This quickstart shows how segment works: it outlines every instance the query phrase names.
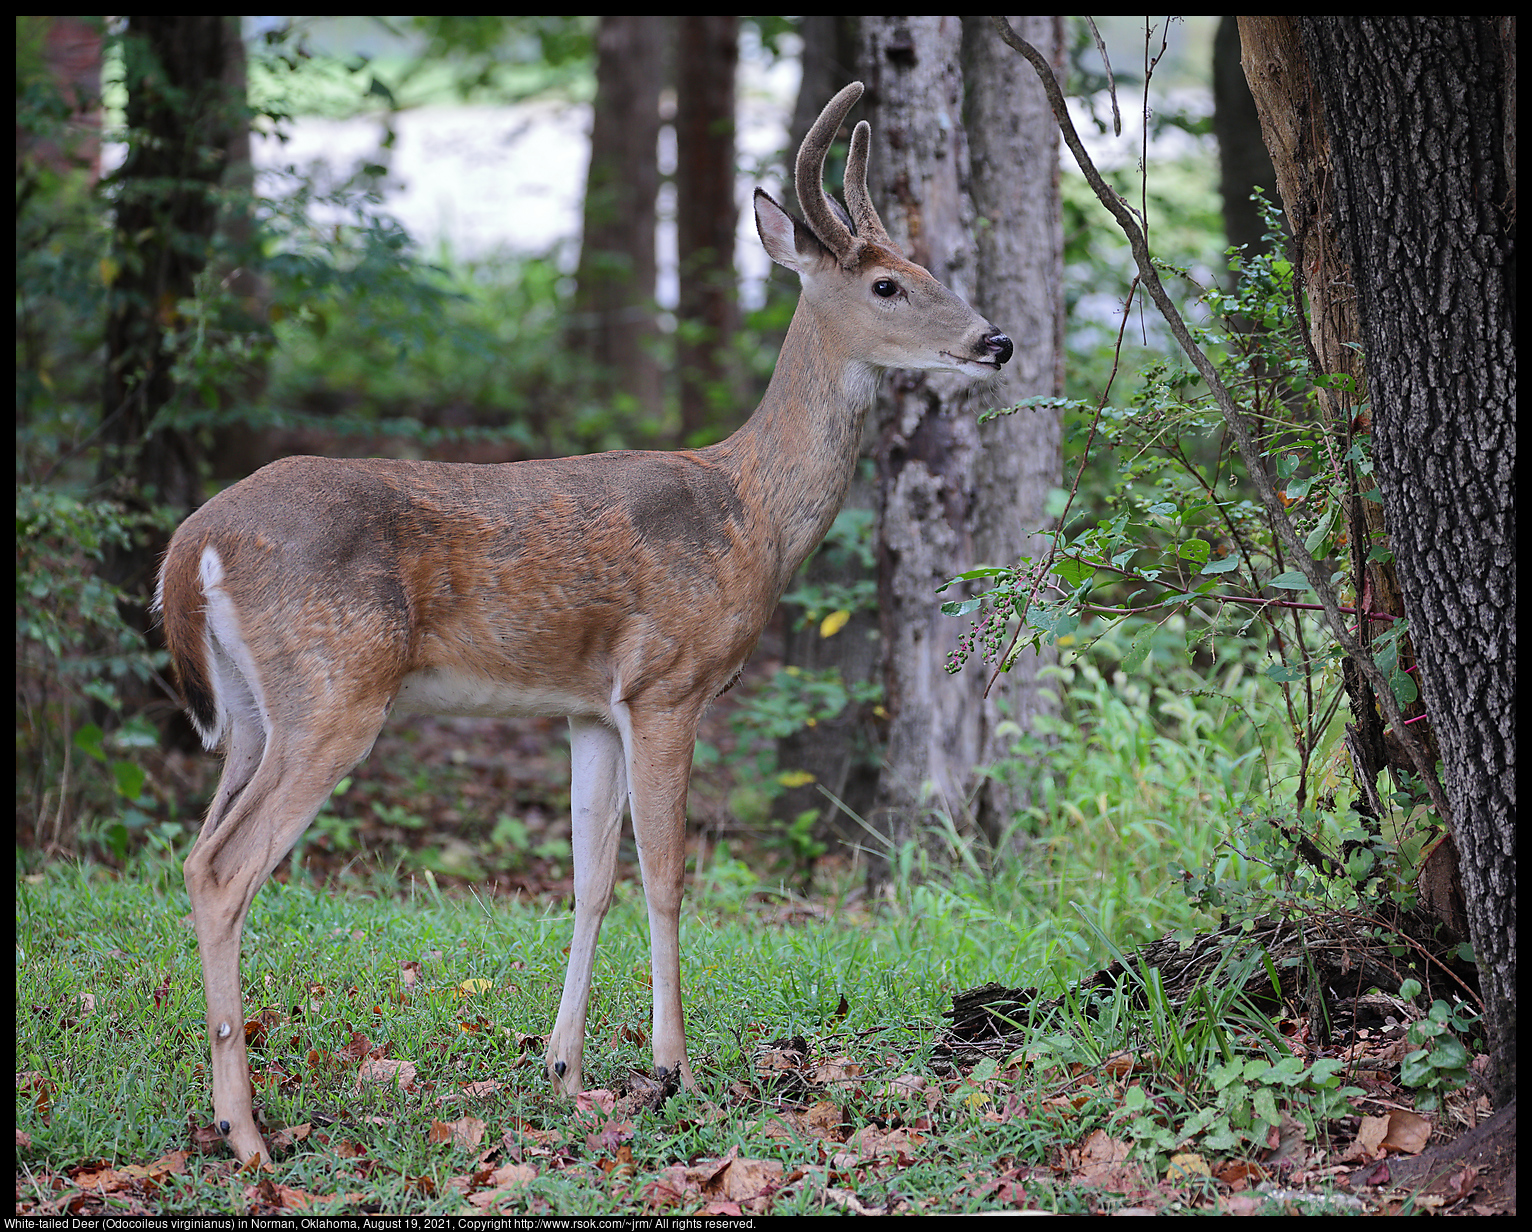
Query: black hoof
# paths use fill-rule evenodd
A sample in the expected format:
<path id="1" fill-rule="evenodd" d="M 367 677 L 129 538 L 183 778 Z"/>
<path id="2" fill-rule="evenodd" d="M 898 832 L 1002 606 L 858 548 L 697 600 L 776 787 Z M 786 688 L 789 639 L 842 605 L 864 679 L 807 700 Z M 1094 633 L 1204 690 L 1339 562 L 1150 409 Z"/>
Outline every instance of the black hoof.
<path id="1" fill-rule="evenodd" d="M 566 1063 L 561 1060 L 554 1063 L 553 1068 L 555 1075 L 561 1079 L 564 1077 L 567 1067 Z"/>
<path id="2" fill-rule="evenodd" d="M 230 1133 L 231 1129 L 230 1123 L 226 1120 L 221 1120 L 219 1123 L 219 1129 L 221 1134 L 226 1136 Z"/>

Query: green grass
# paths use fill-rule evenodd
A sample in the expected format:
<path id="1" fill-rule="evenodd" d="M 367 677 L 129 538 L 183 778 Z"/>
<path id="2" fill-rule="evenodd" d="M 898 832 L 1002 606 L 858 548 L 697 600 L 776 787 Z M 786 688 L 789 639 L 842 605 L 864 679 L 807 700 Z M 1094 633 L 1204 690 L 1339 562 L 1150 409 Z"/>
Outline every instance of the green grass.
<path id="1" fill-rule="evenodd" d="M 1194 1141 L 1240 1156 L 1283 1111 L 1319 1134 L 1340 1105 L 1332 1072 L 1298 1065 L 1234 999 L 1169 1005 L 1148 981 L 1140 1010 L 1125 995 L 1065 998 L 1029 1028 L 1027 1054 L 953 1067 L 933 1064 L 932 1047 L 953 993 L 991 980 L 1056 996 L 1135 943 L 1201 922 L 1175 887 L 1174 867 L 1210 868 L 1235 805 L 1265 772 L 1244 709 L 1172 696 L 1150 698 L 1083 669 L 1059 677 L 1086 720 L 1059 727 L 1051 755 L 1062 771 L 1020 825 L 1026 836 L 1017 858 L 994 862 L 958 834 L 900 854 L 894 894 L 871 908 L 824 886 L 814 916 L 722 848 L 692 877 L 682 931 L 690 1052 L 702 1092 L 676 1095 L 660 1110 L 579 1111 L 549 1093 L 535 1037 L 552 1026 L 572 921 L 564 906 L 441 894 L 430 876 L 374 873 L 371 890 L 324 891 L 300 877 L 262 889 L 246 926 L 243 969 L 247 1019 L 269 1009 L 277 1016 L 252 1054 L 267 1131 L 308 1124 L 308 1135 L 278 1155 L 273 1187 L 257 1188 L 218 1150 L 70 1210 L 271 1213 L 291 1191 L 321 1211 L 457 1212 L 493 1196 L 497 1212 L 576 1214 L 719 1211 L 730 1197 L 704 1180 L 723 1157 L 777 1171 L 753 1210 L 782 1214 L 869 1209 L 936 1213 L 1028 1204 L 1061 1210 L 1109 1210 L 1162 1175 L 1172 1151 Z M 121 874 L 90 864 L 17 868 L 17 1052 L 18 1196 L 23 1209 L 38 1210 L 100 1162 L 143 1168 L 185 1149 L 211 1116 L 199 964 L 176 857 L 142 854 Z M 587 1040 L 586 1087 L 614 1089 L 650 1065 L 647 931 L 639 885 L 625 881 L 603 931 Z M 414 1067 L 415 1085 L 404 1091 L 357 1083 L 356 1038 Z M 1071 1170 L 1069 1152 L 1096 1132 L 1129 1145 L 1132 1158 L 1109 1176 Z M 805 1037 L 812 1055 L 788 1085 L 774 1088 L 758 1053 L 770 1040 Z M 433 1124 L 470 1116 L 484 1123 L 473 1150 L 431 1140 Z M 536 1171 L 523 1188 L 490 1196 L 487 1171 L 519 1161 Z M 1112 1080 L 1104 1065 L 1131 1054 L 1165 1077 Z M 500 1084 L 473 1101 L 438 1102 L 469 1083 Z M 821 1061 L 835 1067 L 818 1086 L 801 1081 Z M 401 963 L 420 963 L 418 983 L 401 986 Z M 896 1076 L 922 1091 L 888 1091 Z"/>

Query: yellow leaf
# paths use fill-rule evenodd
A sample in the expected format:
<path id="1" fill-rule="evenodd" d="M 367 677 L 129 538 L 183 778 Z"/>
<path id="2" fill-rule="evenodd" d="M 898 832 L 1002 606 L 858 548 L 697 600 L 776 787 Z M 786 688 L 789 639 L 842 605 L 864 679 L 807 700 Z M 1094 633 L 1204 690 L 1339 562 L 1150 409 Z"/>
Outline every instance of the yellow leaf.
<path id="1" fill-rule="evenodd" d="M 821 637 L 829 638 L 842 629 L 850 619 L 851 613 L 847 610 L 837 610 L 829 614 L 821 621 L 819 629 Z"/>
<path id="2" fill-rule="evenodd" d="M 488 991 L 493 988 L 493 982 L 485 979 L 468 979 L 460 983 L 459 988 L 464 992 L 470 994 Z"/>
<path id="3" fill-rule="evenodd" d="M 815 775 L 806 771 L 798 770 L 781 772 L 778 776 L 778 783 L 785 787 L 792 788 L 804 786 L 815 781 Z"/>

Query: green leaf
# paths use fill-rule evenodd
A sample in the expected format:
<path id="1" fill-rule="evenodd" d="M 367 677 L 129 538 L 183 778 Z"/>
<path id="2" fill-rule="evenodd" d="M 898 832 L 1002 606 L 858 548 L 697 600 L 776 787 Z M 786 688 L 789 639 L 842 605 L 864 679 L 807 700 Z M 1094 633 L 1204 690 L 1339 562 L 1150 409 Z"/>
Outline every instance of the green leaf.
<path id="1" fill-rule="evenodd" d="M 1268 1124 L 1276 1126 L 1281 1124 L 1281 1115 L 1277 1108 L 1275 1095 L 1271 1088 L 1263 1086 L 1254 1091 L 1252 1097 L 1253 1108 L 1257 1116 Z"/>
<path id="2" fill-rule="evenodd" d="M 1184 542 L 1178 546 L 1178 554 L 1181 558 L 1201 563 L 1207 562 L 1211 555 L 1211 547 L 1207 541 L 1199 538 L 1194 538 Z"/>
<path id="3" fill-rule="evenodd" d="M 1466 1068 L 1469 1064 L 1470 1060 L 1468 1051 L 1457 1037 L 1452 1035 L 1445 1035 L 1438 1039 L 1430 1051 L 1429 1059 L 1431 1064 L 1440 1070 L 1454 1070 Z"/>
<path id="4" fill-rule="evenodd" d="M 1287 571 L 1267 581 L 1266 585 L 1273 588 L 1285 590 L 1298 591 L 1309 589 L 1309 583 L 1303 574 L 1298 571 Z"/>
<path id="5" fill-rule="evenodd" d="M 96 759 L 106 761 L 106 755 L 103 745 L 103 731 L 97 724 L 86 724 L 76 731 L 73 738 L 75 746 Z"/>
<path id="6" fill-rule="evenodd" d="M 135 763 L 124 761 L 114 761 L 111 766 L 117 792 L 129 801 L 137 799 L 143 788 L 146 776 L 145 771 Z"/>
<path id="7" fill-rule="evenodd" d="M 1421 1087 L 1431 1082 L 1435 1075 L 1435 1071 L 1429 1063 L 1429 1055 L 1428 1050 L 1422 1049 L 1406 1055 L 1401 1062 L 1400 1073 L 1400 1083 L 1410 1087 Z"/>
<path id="8" fill-rule="evenodd" d="M 1098 570 L 1095 566 L 1071 557 L 1062 557 L 1054 563 L 1051 572 L 1073 586 L 1078 586 L 1094 578 Z"/>
<path id="9" fill-rule="evenodd" d="M 1151 646 L 1155 626 L 1150 626 L 1140 632 L 1130 645 L 1122 661 L 1122 669 L 1125 673 L 1132 674 L 1138 671 L 1147 659 Z"/>
<path id="10" fill-rule="evenodd" d="M 1315 480 L 1313 476 L 1297 479 L 1289 484 L 1284 493 L 1289 500 L 1296 501 L 1303 499 L 1307 496 Z"/>
<path id="11" fill-rule="evenodd" d="M 1306 538 L 1304 544 L 1305 550 L 1312 556 L 1317 557 L 1326 554 L 1319 550 L 1331 536 L 1338 513 L 1338 504 L 1333 503 Z"/>

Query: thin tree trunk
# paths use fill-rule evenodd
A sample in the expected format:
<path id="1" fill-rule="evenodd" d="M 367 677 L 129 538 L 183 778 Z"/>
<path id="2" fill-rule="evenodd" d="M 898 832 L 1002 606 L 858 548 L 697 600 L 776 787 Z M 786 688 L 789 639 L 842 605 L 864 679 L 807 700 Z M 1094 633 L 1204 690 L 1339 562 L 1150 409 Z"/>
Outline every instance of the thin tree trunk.
<path id="1" fill-rule="evenodd" d="M 700 444 L 703 436 L 725 433 L 742 421 L 742 400 L 731 348 L 739 323 L 734 267 L 734 244 L 737 215 L 735 200 L 735 73 L 738 56 L 738 16 L 684 15 L 679 18 L 676 125 L 677 147 L 677 227 L 679 278 L 677 360 L 682 444 Z"/>
<path id="2" fill-rule="evenodd" d="M 1058 128 L 1036 75 L 1017 74 L 1014 54 L 996 37 L 989 18 L 964 18 L 964 55 L 973 198 L 978 215 L 976 307 L 1013 339 L 1016 354 L 986 397 L 991 406 L 1008 406 L 1032 396 L 1058 397 L 1063 391 L 1063 239 L 1059 189 Z M 1032 533 L 1046 525 L 1048 492 L 1060 485 L 1062 470 L 1062 415 L 1056 410 L 1034 410 L 995 419 L 979 427 L 980 448 L 973 471 L 972 534 L 974 563 L 1008 563 L 1045 551 L 1046 543 Z M 1035 731 L 1036 717 L 1057 711 L 1039 676 L 1042 668 L 1058 660 L 1055 648 L 1024 653 L 985 696 L 989 672 L 983 664 L 972 662 L 961 678 L 969 706 L 978 707 L 982 718 L 980 764 L 1005 770 L 980 782 L 974 810 L 989 841 L 1000 843 L 1017 812 L 1033 802 L 1036 777 L 1049 769 L 1014 752 L 1017 736 Z M 1012 17 L 1012 25 L 1050 59 L 1061 77 L 1065 66 L 1065 30 L 1061 16 Z"/>
<path id="3" fill-rule="evenodd" d="M 658 174 L 657 152 L 664 17 L 606 14 L 597 32 L 597 87 L 580 259 L 576 275 L 575 318 L 571 331 L 571 348 L 589 359 L 594 376 L 587 394 L 604 402 L 621 393 L 632 400 L 635 411 L 654 422 L 662 409 L 660 369 L 656 354 L 659 332 L 655 308 L 655 239 Z"/>
<path id="4" fill-rule="evenodd" d="M 1231 16 L 1219 17 L 1214 42 L 1212 72 L 1214 100 L 1213 127 L 1219 150 L 1220 194 L 1227 243 L 1257 254 L 1265 247 L 1263 218 L 1251 198 L 1256 187 L 1264 189 L 1268 201 L 1276 203 L 1276 179 L 1270 155 L 1263 142 L 1258 112 L 1241 65 L 1238 18 Z"/>
<path id="5" fill-rule="evenodd" d="M 223 16 L 148 16 L 130 18 L 123 44 L 130 137 L 126 159 L 114 177 L 117 189 L 108 285 L 99 482 L 132 515 L 166 507 L 186 513 L 199 502 L 199 467 L 195 438 L 176 427 L 157 422 L 178 396 L 170 334 L 185 324 L 178 315 L 205 266 L 218 214 L 217 189 L 224 171 L 229 138 L 245 104 L 242 96 L 231 95 L 224 74 L 228 47 Z M 110 545 L 102 558 L 101 576 L 124 591 L 124 622 L 148 635 L 151 623 L 147 609 L 154 569 L 164 543 L 163 534 L 137 526 L 129 543 Z M 121 702 L 129 713 L 159 699 L 158 690 L 126 679 L 120 683 Z"/>
<path id="6" fill-rule="evenodd" d="M 216 273 L 230 300 L 226 308 L 228 328 L 270 341 L 271 284 L 261 271 L 260 235 L 251 197 L 256 189 L 248 122 L 243 118 L 230 130 L 225 186 L 239 198 L 231 200 L 221 222 L 222 266 Z M 213 479 L 234 483 L 277 457 L 267 428 L 252 426 L 250 410 L 264 399 L 269 381 L 268 349 L 251 349 L 237 361 L 221 394 L 221 408 L 226 413 L 214 432 L 207 459 Z M 239 16 L 225 18 L 225 84 L 232 97 L 244 99 L 247 92 L 247 65 Z"/>

